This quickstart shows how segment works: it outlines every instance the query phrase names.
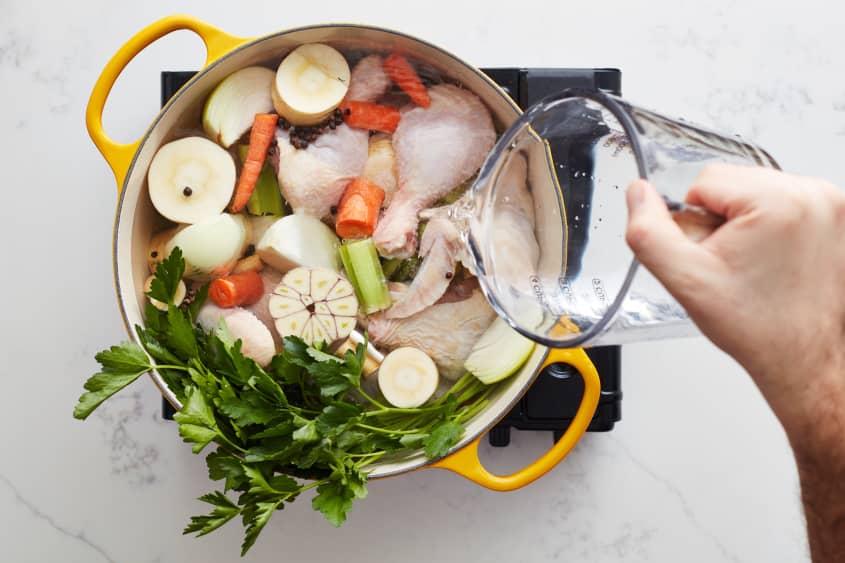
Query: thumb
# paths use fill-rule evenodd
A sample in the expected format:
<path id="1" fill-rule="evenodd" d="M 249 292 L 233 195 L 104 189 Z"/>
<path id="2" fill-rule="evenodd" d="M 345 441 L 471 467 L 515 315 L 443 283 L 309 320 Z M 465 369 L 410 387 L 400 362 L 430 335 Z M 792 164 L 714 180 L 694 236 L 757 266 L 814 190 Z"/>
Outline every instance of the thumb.
<path id="1" fill-rule="evenodd" d="M 700 270 L 704 267 L 706 251 L 687 237 L 672 217 L 664 201 L 651 184 L 641 179 L 633 182 L 627 190 L 628 223 L 625 239 L 637 258 L 672 294 L 681 299 L 691 294 L 700 282 Z"/>

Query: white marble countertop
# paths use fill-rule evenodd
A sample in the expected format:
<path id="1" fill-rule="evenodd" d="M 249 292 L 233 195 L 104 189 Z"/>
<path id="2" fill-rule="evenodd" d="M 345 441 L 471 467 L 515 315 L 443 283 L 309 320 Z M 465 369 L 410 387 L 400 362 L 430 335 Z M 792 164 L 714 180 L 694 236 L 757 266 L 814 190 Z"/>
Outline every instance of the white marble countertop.
<path id="1" fill-rule="evenodd" d="M 623 92 L 642 103 L 756 139 L 792 171 L 823 176 L 845 186 L 845 86 L 841 62 L 845 39 L 841 15 L 822 0 L 809 0 L 779 13 L 773 2 L 754 0 L 731 6 L 689 1 L 613 2 L 440 2 L 161 2 L 31 2 L 4 0 L 0 22 L 0 159 L 3 182 L 0 229 L 7 248 L 0 353 L 2 379 L 0 441 L 0 560 L 11 563 L 80 562 L 159 563 L 236 561 L 242 532 L 238 522 L 200 540 L 180 535 L 189 516 L 203 509 L 195 498 L 209 489 L 203 461 L 181 442 L 172 423 L 161 420 L 159 396 L 147 380 L 129 389 L 83 424 L 70 417 L 83 380 L 95 369 L 94 352 L 124 337 L 112 285 L 110 249 L 115 197 L 114 179 L 85 133 L 83 114 L 91 86 L 106 61 L 132 33 L 157 18 L 177 10 L 195 14 L 237 35 L 257 35 L 287 26 L 327 21 L 362 21 L 398 28 L 445 46 L 478 66 L 616 66 L 623 70 Z M 303 501 L 276 515 L 249 556 L 248 561 L 476 561 L 715 562 L 804 561 L 808 559 L 796 474 L 783 432 L 744 372 L 705 340 L 628 345 L 623 349 L 623 419 L 612 433 L 587 435 L 568 459 L 539 482 L 512 494 L 493 493 L 444 471 L 428 471 L 372 483 L 369 498 L 358 504 L 344 528 L 333 529 Z M 136 138 L 158 109 L 158 71 L 195 68 L 203 56 L 199 41 L 183 31 L 155 45 L 130 66 L 112 95 L 106 127 L 119 140 Z M 510 448 L 483 450 L 492 470 L 516 469 L 550 446 L 549 434 L 515 433 Z"/>

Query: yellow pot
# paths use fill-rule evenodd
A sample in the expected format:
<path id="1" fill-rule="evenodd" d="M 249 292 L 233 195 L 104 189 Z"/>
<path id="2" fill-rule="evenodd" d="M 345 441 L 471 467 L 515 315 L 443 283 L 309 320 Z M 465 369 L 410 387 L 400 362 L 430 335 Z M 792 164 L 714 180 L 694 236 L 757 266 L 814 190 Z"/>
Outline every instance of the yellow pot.
<path id="1" fill-rule="evenodd" d="M 162 19 L 137 32 L 109 61 L 94 86 L 86 112 L 86 122 L 90 136 L 114 172 L 119 194 L 114 230 L 113 249 L 115 283 L 123 318 L 130 336 L 137 341 L 133 326 L 143 323 L 144 294 L 143 287 L 147 273 L 146 246 L 157 219 L 146 188 L 146 172 L 153 156 L 161 145 L 171 140 L 185 127 L 197 129 L 203 102 L 214 86 L 237 69 L 272 59 L 278 60 L 287 52 L 304 43 L 324 42 L 341 49 L 365 49 L 406 52 L 458 81 L 481 97 L 491 111 L 498 130 L 506 128 L 521 112 L 513 100 L 482 72 L 451 54 L 429 43 L 395 31 L 363 25 L 341 24 L 316 25 L 280 31 L 258 38 L 235 37 L 190 16 L 174 15 Z M 582 349 L 557 350 L 538 347 L 523 368 L 496 388 L 486 408 L 468 423 L 464 438 L 441 460 L 427 460 L 420 451 L 369 466 L 371 478 L 380 478 L 423 468 L 448 469 L 491 489 L 503 491 L 517 489 L 542 476 L 566 456 L 584 433 L 594 414 L 600 393 L 600 381 L 595 368 Z M 481 465 L 477 453 L 479 443 L 488 430 L 509 412 L 545 366 L 559 361 L 576 367 L 584 381 L 584 392 L 581 404 L 567 432 L 548 452 L 520 471 L 505 476 L 493 475 Z M 206 61 L 201 71 L 172 97 L 138 141 L 126 145 L 109 139 L 102 126 L 102 111 L 112 86 L 126 65 L 152 42 L 176 30 L 190 30 L 200 36 L 207 49 Z M 167 399 L 178 409 L 179 403 L 157 373 L 152 372 L 152 379 Z"/>

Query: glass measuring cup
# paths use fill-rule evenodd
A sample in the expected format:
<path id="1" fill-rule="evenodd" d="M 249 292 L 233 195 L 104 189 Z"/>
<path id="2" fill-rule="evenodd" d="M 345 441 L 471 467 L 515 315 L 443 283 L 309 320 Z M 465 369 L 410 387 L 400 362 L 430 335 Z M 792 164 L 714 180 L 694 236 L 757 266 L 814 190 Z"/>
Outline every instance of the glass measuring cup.
<path id="1" fill-rule="evenodd" d="M 779 168 L 767 152 L 734 136 L 721 134 L 646 110 L 617 97 L 597 91 L 568 90 L 542 100 L 520 117 L 502 136 L 487 159 L 469 195 L 454 209 L 482 289 L 497 313 L 525 336 L 550 347 L 593 346 L 691 335 L 698 332 L 685 311 L 647 270 L 640 268 L 624 238 L 627 221 L 626 188 L 636 177 L 648 179 L 664 197 L 675 218 L 689 236 L 703 237 L 719 225 L 722 219 L 680 202 L 704 165 L 719 162 Z"/>

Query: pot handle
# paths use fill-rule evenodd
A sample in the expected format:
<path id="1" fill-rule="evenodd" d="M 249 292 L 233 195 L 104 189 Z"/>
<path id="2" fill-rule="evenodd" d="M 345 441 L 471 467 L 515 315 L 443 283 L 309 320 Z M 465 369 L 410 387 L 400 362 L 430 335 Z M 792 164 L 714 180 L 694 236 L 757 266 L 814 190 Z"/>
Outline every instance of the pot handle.
<path id="1" fill-rule="evenodd" d="M 173 15 L 161 19 L 149 25 L 137 33 L 124 44 L 107 63 L 94 85 L 86 110 L 86 123 L 89 135 L 108 163 L 114 173 L 119 194 L 122 189 L 124 180 L 135 153 L 140 145 L 140 139 L 131 143 L 119 143 L 110 138 L 104 131 L 102 123 L 102 113 L 109 94 L 117 78 L 129 62 L 147 46 L 171 32 L 179 30 L 191 30 L 201 38 L 206 47 L 207 53 L 205 67 L 222 56 L 251 39 L 233 36 L 189 15 Z"/>
<path id="2" fill-rule="evenodd" d="M 510 491 L 523 487 L 544 475 L 563 459 L 573 448 L 583 435 L 591 421 L 599 400 L 601 385 L 597 370 L 583 349 L 551 349 L 538 371 L 551 364 L 560 362 L 570 364 L 578 370 L 584 383 L 584 390 L 580 406 L 567 431 L 549 451 L 526 467 L 509 475 L 502 476 L 491 473 L 484 468 L 478 457 L 478 447 L 483 435 L 458 451 L 429 466 L 449 470 L 492 490 L 501 491 Z"/>

